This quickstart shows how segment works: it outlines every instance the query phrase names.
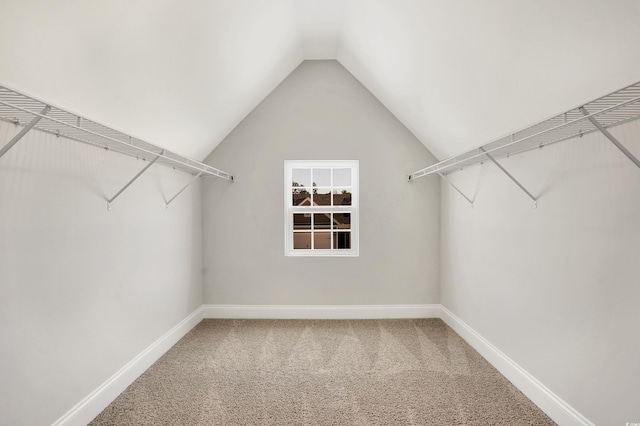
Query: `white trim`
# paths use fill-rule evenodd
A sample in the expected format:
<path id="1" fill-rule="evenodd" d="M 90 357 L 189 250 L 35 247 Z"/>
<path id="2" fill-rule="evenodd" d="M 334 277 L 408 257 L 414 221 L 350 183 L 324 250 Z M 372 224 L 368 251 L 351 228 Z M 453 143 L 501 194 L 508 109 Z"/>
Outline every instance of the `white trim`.
<path id="1" fill-rule="evenodd" d="M 298 257 L 359 257 L 359 160 L 284 160 L 284 222 L 285 256 Z M 292 180 L 294 168 L 308 169 L 321 168 L 346 168 L 351 169 L 351 193 L 352 197 L 350 206 L 320 206 L 316 205 L 310 206 L 292 206 Z M 313 236 L 315 232 L 312 228 L 308 231 L 311 237 L 311 249 L 294 249 L 294 230 L 293 213 L 351 213 L 351 228 L 350 233 L 351 249 L 313 249 L 314 241 Z M 319 187 L 335 189 L 344 188 L 343 186 L 334 186 L 332 173 L 330 187 L 323 186 Z M 329 233 L 333 243 L 334 233 L 338 230 L 331 230 Z"/>
<path id="2" fill-rule="evenodd" d="M 158 339 L 129 362 L 105 382 L 56 421 L 52 426 L 79 426 L 88 424 L 99 414 L 121 393 L 177 342 L 202 320 L 202 305 L 191 314 Z"/>
<path id="3" fill-rule="evenodd" d="M 372 305 L 212 305 L 203 305 L 166 333 L 133 359 L 110 378 L 55 422 L 52 426 L 65 426 L 86 425 L 105 409 L 111 402 L 168 350 L 204 318 L 273 319 L 372 319 L 395 318 L 440 318 L 478 352 L 553 420 L 561 426 L 595 426 L 594 424 L 546 387 L 535 378 L 449 310 L 440 304 Z"/>
<path id="4" fill-rule="evenodd" d="M 376 305 L 217 305 L 203 305 L 203 318 L 232 318 L 255 319 L 372 319 L 395 318 L 440 318 L 440 304 Z"/>
<path id="5" fill-rule="evenodd" d="M 515 362 L 445 307 L 441 305 L 441 319 L 477 351 L 502 374 L 510 381 L 526 396 L 560 426 L 595 426 L 594 424 L 550 390 Z"/>

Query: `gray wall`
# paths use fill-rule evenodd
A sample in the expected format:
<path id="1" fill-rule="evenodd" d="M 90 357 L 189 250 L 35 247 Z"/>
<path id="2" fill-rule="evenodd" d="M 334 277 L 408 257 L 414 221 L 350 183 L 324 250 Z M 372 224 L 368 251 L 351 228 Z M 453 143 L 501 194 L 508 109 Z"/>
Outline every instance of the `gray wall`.
<path id="1" fill-rule="evenodd" d="M 38 132 L 31 132 L 0 160 L 0 423 L 14 426 L 51 424 L 157 339 L 202 304 L 201 274 L 201 226 L 200 183 L 185 192 L 166 210 L 163 197 L 172 196 L 191 176 L 160 166 L 153 166 L 114 202 L 112 211 L 107 211 L 104 195 L 112 195 L 145 165 L 142 161 Z M 12 124 L 0 123 L 0 147 L 19 130 Z"/>
<path id="2" fill-rule="evenodd" d="M 337 61 L 305 61 L 254 110 L 233 131 L 204 161 L 237 175 L 237 182 L 226 186 L 205 182 L 203 186 L 204 302 L 218 304 L 398 304 L 439 303 L 439 187 L 437 181 L 425 179 L 408 184 L 407 174 L 436 161 L 421 143 L 349 73 Z M 305 258 L 284 256 L 283 170 L 285 159 L 354 159 L 360 161 L 360 256 L 356 258 Z"/>
<path id="3" fill-rule="evenodd" d="M 640 171 L 600 134 L 593 134 L 503 160 L 503 164 L 533 193 L 541 195 L 538 208 L 534 210 L 528 198 L 491 163 L 451 174 L 450 178 L 476 200 L 474 208 L 447 186 L 442 187 L 442 304 L 449 309 L 596 425 L 616 425 L 640 420 L 640 362 L 639 315 L 640 283 L 638 278 L 640 253 Z M 640 120 L 610 130 L 640 158 Z"/>

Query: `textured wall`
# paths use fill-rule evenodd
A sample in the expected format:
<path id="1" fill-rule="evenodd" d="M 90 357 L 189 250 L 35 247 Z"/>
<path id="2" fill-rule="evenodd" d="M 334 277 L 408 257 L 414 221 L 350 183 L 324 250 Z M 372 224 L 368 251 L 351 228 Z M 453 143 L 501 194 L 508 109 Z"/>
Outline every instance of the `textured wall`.
<path id="1" fill-rule="evenodd" d="M 450 188 L 442 187 L 442 300 L 444 305 L 594 423 L 600 425 L 623 424 L 640 420 L 639 352 L 640 340 L 636 337 L 640 328 L 638 263 L 640 245 L 640 170 L 600 134 L 593 134 L 503 160 L 502 164 L 534 194 L 541 196 L 536 210 L 530 200 L 490 162 L 449 175 L 451 180 L 476 200 L 474 208 Z M 640 158 L 640 120 L 610 130 Z"/>
<path id="2" fill-rule="evenodd" d="M 113 203 L 112 211 L 107 211 L 105 196 L 111 196 L 145 165 L 142 161 L 42 133 L 32 131 L 0 160 L 0 378 L 0 423 L 10 425 L 38 425 L 51 424 L 157 339 L 201 305 L 201 226 L 200 183 L 183 193 L 166 210 L 163 197 L 173 196 L 191 177 L 161 166 L 153 166 Z M 19 130 L 12 124 L 0 123 L 0 147 Z"/>
<path id="3" fill-rule="evenodd" d="M 439 262 L 439 189 L 437 181 L 425 179 L 411 183 L 406 182 L 408 174 L 435 161 L 421 143 L 351 75 L 337 61 L 305 61 L 251 113 L 234 130 L 205 161 L 237 175 L 237 182 L 227 186 L 205 182 L 203 186 L 204 303 L 235 304 L 407 304 L 439 302 L 438 266 Z M 360 161 L 360 256 L 356 258 L 305 258 L 284 256 L 283 178 L 286 159 L 297 160 L 326 160 L 352 159 Z"/>

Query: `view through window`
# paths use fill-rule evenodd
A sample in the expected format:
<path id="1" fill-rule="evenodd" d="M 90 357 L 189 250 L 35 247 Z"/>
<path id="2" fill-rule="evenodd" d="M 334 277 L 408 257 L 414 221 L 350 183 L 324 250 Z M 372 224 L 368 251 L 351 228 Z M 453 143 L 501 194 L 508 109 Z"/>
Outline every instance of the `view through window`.
<path id="1" fill-rule="evenodd" d="M 357 244 L 358 240 L 357 218 L 358 196 L 358 161 L 345 160 L 327 161 L 291 161 L 285 161 L 285 190 L 286 230 L 285 243 L 287 255 L 346 256 L 353 256 L 358 254 Z"/>

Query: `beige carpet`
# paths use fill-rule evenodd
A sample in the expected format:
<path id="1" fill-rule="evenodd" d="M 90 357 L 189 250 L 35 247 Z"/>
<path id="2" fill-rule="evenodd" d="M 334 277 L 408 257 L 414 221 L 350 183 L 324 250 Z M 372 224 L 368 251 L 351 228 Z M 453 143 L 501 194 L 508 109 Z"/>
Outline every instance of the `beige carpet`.
<path id="1" fill-rule="evenodd" d="M 170 350 L 139 378 L 93 421 L 92 425 L 451 425 L 550 425 L 554 423 L 443 322 L 437 319 L 409 320 L 204 320 Z"/>

